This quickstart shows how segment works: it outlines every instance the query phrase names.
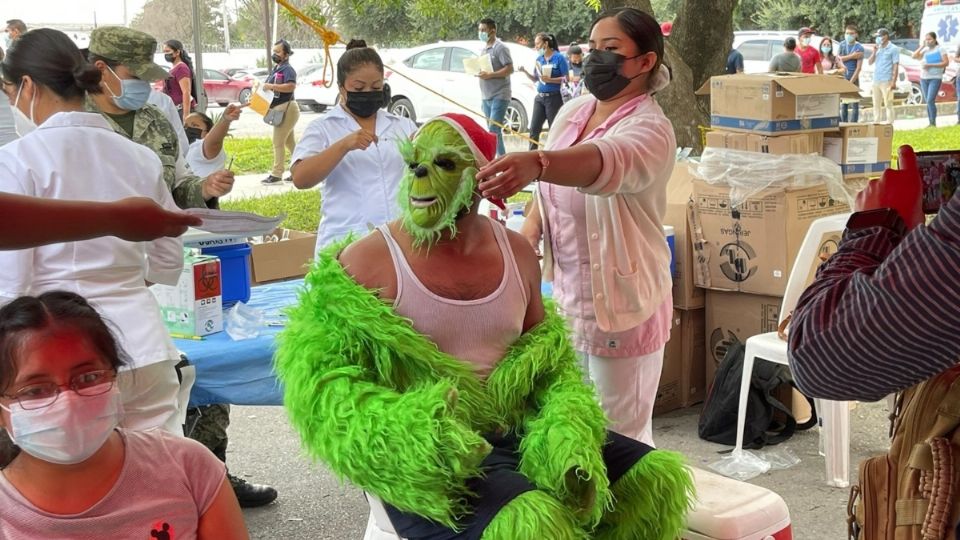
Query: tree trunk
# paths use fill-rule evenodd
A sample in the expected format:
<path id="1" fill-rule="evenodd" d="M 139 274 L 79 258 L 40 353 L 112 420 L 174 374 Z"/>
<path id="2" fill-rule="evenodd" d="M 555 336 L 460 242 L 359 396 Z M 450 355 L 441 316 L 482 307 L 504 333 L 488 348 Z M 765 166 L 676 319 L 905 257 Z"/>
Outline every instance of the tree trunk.
<path id="1" fill-rule="evenodd" d="M 709 126 L 709 100 L 697 97 L 694 92 L 713 75 L 722 74 L 733 35 L 733 12 L 738 0 L 683 0 L 669 38 L 665 40 L 666 52 L 665 62 L 672 70 L 672 83 L 657 95 L 657 100 L 673 124 L 678 146 L 683 147 L 692 147 L 699 153 L 702 149 L 699 126 Z M 604 10 L 619 7 L 632 7 L 653 14 L 650 0 L 603 0 L 602 5 Z"/>

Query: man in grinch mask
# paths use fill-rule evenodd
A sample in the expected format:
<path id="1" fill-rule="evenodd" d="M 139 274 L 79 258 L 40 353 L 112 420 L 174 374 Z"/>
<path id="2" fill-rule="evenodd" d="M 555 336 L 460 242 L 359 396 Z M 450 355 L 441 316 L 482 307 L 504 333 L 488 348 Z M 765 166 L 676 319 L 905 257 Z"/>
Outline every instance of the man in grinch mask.
<path id="1" fill-rule="evenodd" d="M 399 188 L 404 217 L 347 246 L 349 240 L 322 252 L 309 275 L 298 306 L 292 310 L 277 353 L 277 371 L 285 387 L 285 405 L 308 453 L 385 502 L 392 525 L 402 538 L 539 539 L 609 538 L 646 540 L 678 538 L 690 500 L 693 481 L 681 458 L 611 432 L 593 391 L 584 382 L 563 320 L 541 301 L 539 264 L 528 242 L 477 212 L 476 170 L 495 156 L 496 139 L 466 116 L 449 113 L 428 122 L 400 149 L 409 168 Z"/>

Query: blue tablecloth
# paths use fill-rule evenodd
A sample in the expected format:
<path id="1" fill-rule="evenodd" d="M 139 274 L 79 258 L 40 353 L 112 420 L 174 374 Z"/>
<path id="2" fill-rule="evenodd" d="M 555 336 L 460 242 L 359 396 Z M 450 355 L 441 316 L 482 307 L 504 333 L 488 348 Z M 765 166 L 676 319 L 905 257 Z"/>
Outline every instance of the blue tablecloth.
<path id="1" fill-rule="evenodd" d="M 190 406 L 198 406 L 219 403 L 242 405 L 283 405 L 283 393 L 273 371 L 273 355 L 275 348 L 275 336 L 283 327 L 269 326 L 262 329 L 258 338 L 239 341 L 233 341 L 225 331 L 205 337 L 202 341 L 174 339 L 176 345 L 196 367 L 196 381 L 191 393 Z M 285 320 L 279 311 L 295 303 L 297 291 L 303 286 L 301 279 L 254 287 L 251 292 L 249 306 L 264 310 L 267 322 Z M 548 298 L 553 290 L 549 283 L 543 283 L 541 291 Z"/>
<path id="2" fill-rule="evenodd" d="M 196 381 L 191 393 L 190 406 L 197 406 L 218 403 L 227 403 L 241 405 L 282 405 L 283 399 L 282 389 L 276 379 L 273 370 L 273 355 L 275 347 L 275 336 L 283 327 L 266 326 L 257 338 L 234 342 L 225 331 L 205 337 L 202 341 L 175 339 L 175 344 L 196 367 Z M 301 279 L 254 287 L 251 292 L 250 306 L 265 311 L 266 321 L 279 321 L 284 319 L 280 311 L 296 302 L 296 293 L 303 283 Z M 226 321 L 227 312 L 223 312 Z"/>

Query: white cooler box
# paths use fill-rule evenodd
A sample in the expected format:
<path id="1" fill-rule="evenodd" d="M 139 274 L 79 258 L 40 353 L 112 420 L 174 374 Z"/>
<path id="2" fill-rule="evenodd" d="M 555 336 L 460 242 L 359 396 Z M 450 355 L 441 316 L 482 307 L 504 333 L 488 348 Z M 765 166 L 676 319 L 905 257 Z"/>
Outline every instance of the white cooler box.
<path id="1" fill-rule="evenodd" d="M 792 540 L 793 536 L 788 508 L 781 497 L 768 489 L 731 479 L 706 471 L 693 468 L 698 498 L 695 508 L 688 514 L 687 529 L 681 537 L 685 540 Z"/>

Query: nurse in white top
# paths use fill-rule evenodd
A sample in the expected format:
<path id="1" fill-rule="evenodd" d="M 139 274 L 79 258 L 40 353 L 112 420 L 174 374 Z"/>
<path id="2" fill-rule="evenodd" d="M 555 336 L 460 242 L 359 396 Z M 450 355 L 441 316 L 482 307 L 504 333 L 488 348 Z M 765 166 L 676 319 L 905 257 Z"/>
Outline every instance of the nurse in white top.
<path id="1" fill-rule="evenodd" d="M 362 41 L 353 40 L 337 63 L 337 79 L 340 89 L 339 104 L 322 117 L 315 120 L 307 127 L 292 157 L 293 165 L 291 169 L 294 185 L 300 189 L 308 189 L 321 184 L 321 217 L 318 234 L 317 251 L 353 233 L 363 237 L 374 227 L 391 221 L 399 216 L 397 197 L 399 183 L 405 167 L 397 145 L 400 140 L 411 136 L 417 128 L 411 120 L 394 115 L 382 109 L 388 99 L 384 91 L 384 66 L 377 52 Z"/>
<path id="2" fill-rule="evenodd" d="M 13 106 L 13 112 L 40 127 L 0 149 L 0 191 L 49 199 L 113 202 L 131 196 L 149 197 L 171 211 L 178 210 L 163 179 L 161 161 L 149 148 L 139 145 L 114 132 L 102 115 L 84 112 L 83 101 L 86 92 L 100 92 L 101 73 L 83 59 L 75 44 L 63 33 L 50 29 L 39 29 L 26 33 L 12 46 L 0 68 L 2 90 Z M 146 282 L 176 285 L 182 268 L 182 242 L 172 237 L 147 242 L 128 242 L 111 236 L 84 241 L 53 244 L 31 249 L 0 252 L 0 303 L 7 303 L 18 297 L 63 289 L 82 295 L 101 311 L 114 328 L 131 361 L 117 378 L 125 413 L 122 426 L 135 430 L 159 428 L 182 435 L 181 404 L 177 402 L 180 387 L 175 366 L 180 358 L 162 322 L 159 307 Z"/>
<path id="3" fill-rule="evenodd" d="M 240 105 L 230 104 L 226 108 L 216 123 L 205 114 L 197 112 L 189 114 L 185 121 L 184 126 L 189 142 L 189 146 L 186 156 L 187 162 L 193 172 L 199 176 L 204 177 L 216 171 L 226 169 L 226 155 L 223 149 L 223 143 L 232 122 L 238 120 L 242 109 Z"/>

